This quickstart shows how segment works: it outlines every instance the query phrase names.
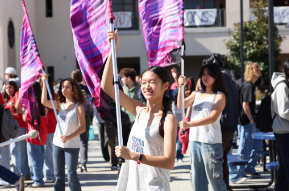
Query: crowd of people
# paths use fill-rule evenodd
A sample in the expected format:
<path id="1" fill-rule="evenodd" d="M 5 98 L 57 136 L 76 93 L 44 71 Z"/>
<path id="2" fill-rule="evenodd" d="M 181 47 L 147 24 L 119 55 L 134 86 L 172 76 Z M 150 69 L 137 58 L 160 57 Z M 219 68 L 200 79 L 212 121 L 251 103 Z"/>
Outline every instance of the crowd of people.
<path id="1" fill-rule="evenodd" d="M 257 178 L 261 175 L 255 170 L 259 157 L 255 154 L 263 148 L 263 142 L 252 139 L 252 134 L 259 131 L 254 122 L 254 118 L 256 111 L 256 90 L 255 83 L 261 76 L 260 66 L 255 63 L 247 63 L 244 75 L 246 80 L 239 88 L 235 83 L 228 68 L 228 62 L 219 54 L 214 53 L 203 61 L 197 82 L 191 77 L 179 76 L 175 68 L 171 69 L 171 75 L 175 82 L 170 85 L 170 76 L 165 68 L 154 66 L 149 67 L 138 77 L 134 68 L 122 68 L 119 74 L 123 89 L 118 93 L 122 112 L 126 113 L 128 120 L 122 122 L 123 146 L 118 146 L 116 122 L 107 118 L 100 123 L 105 123 L 105 130 L 108 141 L 108 152 L 112 171 L 121 168 L 116 189 L 120 191 L 129 190 L 133 191 L 142 190 L 170 190 L 170 170 L 174 168 L 175 161 L 181 162 L 188 148 L 191 156 L 191 182 L 193 191 L 204 190 L 219 191 L 231 190 L 230 184 L 242 184 L 250 177 Z M 87 170 L 89 129 L 94 115 L 91 97 L 80 70 L 74 70 L 69 78 L 61 80 L 54 89 L 53 84 L 46 74 L 42 74 L 41 78 L 33 84 L 36 103 L 40 116 L 40 123 L 37 129 L 29 117 L 27 109 L 20 102 L 20 81 L 14 68 L 8 67 L 5 72 L 5 81 L 0 99 L 0 105 L 11 112 L 14 120 L 18 121 L 19 127 L 18 137 L 32 130 L 38 130 L 37 138 L 24 140 L 0 148 L 0 173 L 1 177 L 0 184 L 5 187 L 15 184 L 19 190 L 24 190 L 24 181 L 32 178 L 33 182 L 27 186 L 34 188 L 43 187 L 46 182 L 54 182 L 54 190 L 60 191 L 65 190 L 65 163 L 67 168 L 68 183 L 71 190 L 80 191 L 81 187 L 77 173 L 77 165 L 81 173 Z M 274 73 L 272 80 L 272 85 L 275 90 L 272 95 L 272 104 L 273 128 L 278 148 L 279 169 L 276 191 L 283 191 L 289 188 L 289 165 L 285 162 L 289 160 L 289 149 L 286 143 L 289 135 L 289 88 L 289 59 L 284 65 L 284 73 Z M 111 99 L 115 99 L 113 83 L 112 55 L 110 54 L 104 67 L 101 84 L 101 88 Z M 248 160 L 248 165 L 234 166 L 228 167 L 227 155 L 232 151 L 232 142 L 236 131 L 238 132 L 239 142 L 237 153 L 242 158 Z M 50 90 L 54 96 L 54 102 L 58 115 L 58 123 L 55 117 L 52 103 L 48 97 L 47 88 L 45 80 L 50 81 Z M 118 33 L 109 31 L 108 40 L 115 39 L 117 52 L 119 48 Z M 182 117 L 182 86 L 184 86 L 184 106 L 186 110 L 186 118 Z M 125 163 L 118 167 L 118 157 L 125 159 Z M 14 172 L 10 171 L 10 159 Z M 1 136 L 1 142 L 6 141 Z"/>

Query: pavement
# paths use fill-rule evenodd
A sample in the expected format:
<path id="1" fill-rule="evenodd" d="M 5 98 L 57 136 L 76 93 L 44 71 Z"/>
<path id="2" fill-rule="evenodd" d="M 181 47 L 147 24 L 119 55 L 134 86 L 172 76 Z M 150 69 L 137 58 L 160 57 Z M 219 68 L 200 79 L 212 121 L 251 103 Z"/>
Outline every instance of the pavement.
<path id="1" fill-rule="evenodd" d="M 89 159 L 87 164 L 87 168 L 88 172 L 83 172 L 81 173 L 78 169 L 78 175 L 82 189 L 82 191 L 89 191 L 93 190 L 104 191 L 114 191 L 116 188 L 118 177 L 118 171 L 111 171 L 109 162 L 104 161 L 101 153 L 97 127 L 95 125 L 94 129 L 96 135 L 94 140 L 89 141 L 89 152 L 88 150 Z M 171 180 L 170 184 L 171 188 L 171 191 L 193 191 L 190 181 L 190 157 L 188 151 L 184 158 L 183 162 L 176 162 L 174 168 L 171 172 Z M 270 176 L 269 172 L 261 172 L 261 166 L 258 166 L 257 169 L 262 175 L 262 179 L 251 179 L 246 182 L 248 184 L 265 184 L 269 182 Z M 45 187 L 41 188 L 25 188 L 26 191 L 44 191 L 53 190 L 53 183 L 46 183 Z M 15 190 L 15 187 L 10 187 L 12 188 L 0 189 L 0 190 L 6 191 L 10 191 Z M 69 189 L 66 178 L 66 190 L 70 190 Z M 26 184 L 33 181 L 25 181 Z M 245 190 L 241 189 L 237 191 Z"/>

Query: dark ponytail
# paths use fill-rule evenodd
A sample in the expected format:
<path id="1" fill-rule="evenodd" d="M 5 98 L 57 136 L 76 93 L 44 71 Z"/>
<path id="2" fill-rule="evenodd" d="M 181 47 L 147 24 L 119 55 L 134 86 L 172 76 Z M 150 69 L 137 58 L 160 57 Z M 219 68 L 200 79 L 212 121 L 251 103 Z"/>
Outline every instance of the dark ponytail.
<path id="1" fill-rule="evenodd" d="M 168 96 L 166 95 L 167 91 L 164 93 L 163 100 L 163 105 L 164 107 L 162 116 L 160 121 L 159 128 L 159 133 L 162 138 L 164 138 L 164 125 L 165 119 L 167 115 L 168 111 L 172 112 L 171 107 L 172 102 Z"/>
<path id="2" fill-rule="evenodd" d="M 165 119 L 169 110 L 171 113 L 171 106 L 172 102 L 167 95 L 167 89 L 164 93 L 163 97 L 163 101 L 162 101 L 164 109 L 163 108 L 163 113 L 160 121 L 159 128 L 159 134 L 163 139 L 164 137 L 164 125 Z M 144 73 L 148 71 L 155 73 L 162 81 L 162 83 L 170 82 L 169 74 L 168 73 L 165 68 L 157 66 L 152 66 L 143 71 L 143 72 L 141 76 L 142 79 Z"/>

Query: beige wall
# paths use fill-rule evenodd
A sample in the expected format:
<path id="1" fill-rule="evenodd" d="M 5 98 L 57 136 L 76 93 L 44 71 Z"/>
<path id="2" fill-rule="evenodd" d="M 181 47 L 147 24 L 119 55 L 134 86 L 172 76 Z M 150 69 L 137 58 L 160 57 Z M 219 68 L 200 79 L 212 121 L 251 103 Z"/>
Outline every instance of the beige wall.
<path id="1" fill-rule="evenodd" d="M 65 78 L 70 77 L 71 72 L 76 68 L 76 58 L 74 50 L 73 39 L 72 33 L 70 25 L 70 1 L 53 1 L 53 18 L 46 18 L 45 4 L 45 0 L 36 0 L 36 8 L 37 6 L 36 15 L 37 29 L 36 38 L 42 61 L 46 70 L 48 66 L 54 66 L 55 80 L 58 78 Z"/>
<path id="2" fill-rule="evenodd" d="M 45 0 L 26 0 L 27 7 L 30 17 L 38 46 L 43 63 L 45 67 L 50 66 L 54 66 L 55 75 L 55 79 L 69 77 L 72 70 L 76 69 L 76 58 L 74 50 L 73 39 L 69 18 L 70 10 L 70 1 L 53 1 L 53 18 L 46 18 L 45 5 Z M 214 28 L 210 27 L 185 29 L 185 40 L 187 48 L 186 53 L 186 72 L 195 72 L 198 68 L 191 65 L 196 58 L 198 63 L 203 57 L 212 53 L 217 52 L 221 54 L 229 54 L 224 44 L 230 37 L 228 33 L 234 29 L 234 23 L 240 22 L 240 0 L 216 0 L 216 4 L 223 3 L 226 8 L 226 17 L 227 27 Z M 3 71 L 8 65 L 9 58 L 8 53 L 7 27 L 9 19 L 13 19 L 15 30 L 15 61 L 18 74 L 20 74 L 20 64 L 19 51 L 20 33 L 23 16 L 23 12 L 20 0 L 0 0 L 0 77 L 3 77 Z M 129 57 L 139 58 L 140 64 L 140 73 L 149 66 L 148 65 L 144 41 L 141 29 L 132 31 L 130 30 L 124 31 L 120 31 L 120 49 L 118 53 L 118 58 L 131 58 Z M 289 54 L 289 30 L 283 26 L 279 28 L 280 34 L 287 37 L 281 45 L 282 54 Z M 244 21 L 249 20 L 249 9 L 250 7 L 249 0 L 243 0 L 244 4 Z"/>
<path id="3" fill-rule="evenodd" d="M 0 77 L 4 79 L 4 72 L 6 67 L 10 65 L 12 66 L 15 65 L 19 77 L 21 72 L 20 59 L 19 51 L 20 49 L 20 35 L 23 17 L 24 13 L 22 7 L 21 1 L 15 0 L 0 0 Z M 8 44 L 8 25 L 9 19 L 13 21 L 15 32 L 15 42 L 13 50 L 11 50 Z M 35 7 L 34 0 L 26 0 L 27 9 L 30 16 L 31 24 L 35 32 Z M 0 81 L 0 87 L 2 84 Z"/>

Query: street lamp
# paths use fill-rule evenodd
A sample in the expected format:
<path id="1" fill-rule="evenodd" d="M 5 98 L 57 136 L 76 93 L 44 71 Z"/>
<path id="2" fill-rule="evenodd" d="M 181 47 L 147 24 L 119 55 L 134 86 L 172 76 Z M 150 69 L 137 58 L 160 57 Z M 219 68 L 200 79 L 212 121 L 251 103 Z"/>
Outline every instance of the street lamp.
<path id="1" fill-rule="evenodd" d="M 243 54 L 244 50 L 244 41 L 243 26 L 243 0 L 240 0 L 240 42 L 241 40 L 240 45 L 240 50 L 241 66 L 241 78 L 243 84 L 244 81 L 244 52 Z"/>
<path id="2" fill-rule="evenodd" d="M 272 75 L 274 70 L 275 70 L 275 62 L 274 47 L 275 43 L 274 42 L 274 15 L 273 4 L 273 0 L 268 0 L 268 29 L 269 51 L 269 81 L 271 82 Z M 273 88 L 270 84 L 270 91 L 271 93 L 273 92 Z"/>

